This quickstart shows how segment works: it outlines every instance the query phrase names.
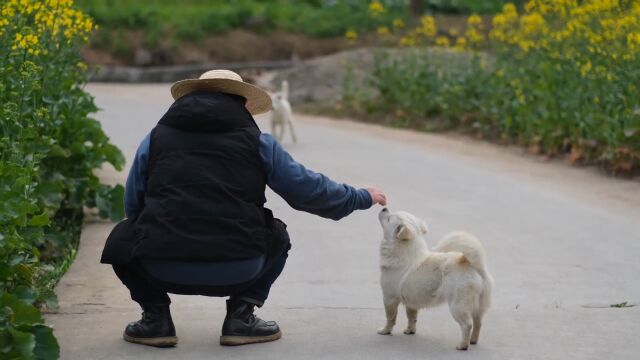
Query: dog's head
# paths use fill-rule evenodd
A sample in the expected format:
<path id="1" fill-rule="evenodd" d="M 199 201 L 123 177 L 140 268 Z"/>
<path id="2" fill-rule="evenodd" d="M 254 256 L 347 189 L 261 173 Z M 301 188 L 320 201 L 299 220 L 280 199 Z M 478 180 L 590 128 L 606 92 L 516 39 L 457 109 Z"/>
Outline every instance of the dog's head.
<path id="1" fill-rule="evenodd" d="M 287 81 L 283 80 L 282 82 L 280 91 L 276 92 L 270 92 L 269 94 L 275 107 L 285 101 L 288 101 L 289 85 Z"/>
<path id="2" fill-rule="evenodd" d="M 384 242 L 391 243 L 421 247 L 426 247 L 425 237 L 429 230 L 425 222 L 411 214 L 403 211 L 393 212 L 384 207 L 379 214 L 379 220 L 383 230 Z"/>
<path id="3" fill-rule="evenodd" d="M 283 97 L 281 93 L 277 92 L 270 92 L 269 95 L 271 98 L 272 102 L 281 102 L 283 99 Z"/>

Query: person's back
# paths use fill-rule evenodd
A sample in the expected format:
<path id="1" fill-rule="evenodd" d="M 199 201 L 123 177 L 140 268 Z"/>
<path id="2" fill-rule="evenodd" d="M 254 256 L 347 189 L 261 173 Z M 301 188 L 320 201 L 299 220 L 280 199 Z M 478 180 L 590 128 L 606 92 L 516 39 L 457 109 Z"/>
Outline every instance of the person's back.
<path id="1" fill-rule="evenodd" d="M 178 342 L 169 310 L 170 299 L 166 293 L 230 296 L 220 342 L 225 346 L 277 340 L 281 335 L 278 324 L 261 320 L 253 315 L 254 306 L 263 306 L 271 286 L 284 268 L 290 244 L 286 226 L 264 207 L 267 185 L 296 209 L 337 220 L 359 209 L 366 209 L 377 203 L 386 204 L 385 195 L 375 188 L 359 189 L 332 181 L 324 175 L 311 171 L 295 161 L 270 135 L 261 133 L 251 115 L 269 110 L 271 100 L 262 90 L 244 83 L 236 73 L 217 70 L 206 73 L 199 79 L 180 81 L 172 87 L 175 102 L 139 147 L 126 184 L 125 197 L 126 220 L 115 227 L 105 245 L 101 262 L 112 264 L 115 272 L 144 310 L 142 319 L 127 326 L 123 337 L 128 341 L 153 346 L 173 346 Z"/>
<path id="2" fill-rule="evenodd" d="M 260 131 L 244 106 L 242 97 L 216 92 L 193 92 L 177 100 L 152 131 L 150 136 L 149 167 L 144 208 L 137 221 L 139 229 L 147 235 L 135 250 L 134 256 L 144 258 L 198 261 L 240 260 L 262 256 L 266 252 L 268 236 L 264 205 L 265 197 L 266 176 L 259 153 Z"/>

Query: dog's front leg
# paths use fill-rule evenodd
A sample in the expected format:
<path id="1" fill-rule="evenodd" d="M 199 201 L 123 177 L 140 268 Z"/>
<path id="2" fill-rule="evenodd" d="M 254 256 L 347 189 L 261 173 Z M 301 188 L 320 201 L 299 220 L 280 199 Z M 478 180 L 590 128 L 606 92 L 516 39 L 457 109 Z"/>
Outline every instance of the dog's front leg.
<path id="1" fill-rule="evenodd" d="M 281 141 L 280 137 L 279 139 L 278 128 L 278 120 L 277 116 L 273 115 L 271 119 L 271 134 L 275 137 L 277 141 Z"/>
<path id="2" fill-rule="evenodd" d="M 405 329 L 404 334 L 406 334 L 411 335 L 416 333 L 416 329 L 417 317 L 418 310 L 408 307 L 407 306 L 406 311 L 408 322 L 407 328 Z"/>
<path id="3" fill-rule="evenodd" d="M 288 121 L 287 122 L 289 127 L 293 142 L 296 143 L 297 143 L 297 137 L 295 133 L 294 126 L 293 128 L 293 123 L 292 119 L 288 119 Z"/>
<path id="4" fill-rule="evenodd" d="M 285 132 L 285 121 L 287 121 L 282 118 L 280 118 L 278 122 L 278 133 L 277 137 L 278 141 L 282 142 L 284 140 Z"/>
<path id="5" fill-rule="evenodd" d="M 396 299 L 384 299 L 384 303 L 386 315 L 386 325 L 382 328 L 378 330 L 378 334 L 383 335 L 391 335 L 392 330 L 395 325 L 397 316 L 397 310 L 400 302 Z"/>

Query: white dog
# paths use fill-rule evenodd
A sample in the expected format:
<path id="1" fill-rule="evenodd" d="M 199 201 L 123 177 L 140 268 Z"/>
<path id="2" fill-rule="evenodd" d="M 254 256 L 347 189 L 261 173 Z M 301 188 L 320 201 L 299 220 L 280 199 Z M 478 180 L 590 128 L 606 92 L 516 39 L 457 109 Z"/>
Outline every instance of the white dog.
<path id="1" fill-rule="evenodd" d="M 384 233 L 380 251 L 381 261 L 381 284 L 387 320 L 386 325 L 377 332 L 383 335 L 390 335 L 396 322 L 397 308 L 401 302 L 405 305 L 409 325 L 403 333 L 415 335 L 418 309 L 431 307 L 447 302 L 452 315 L 459 325 L 462 333 L 462 340 L 456 348 L 460 350 L 467 350 L 468 346 L 478 342 L 482 319 L 489 306 L 493 279 L 485 265 L 485 251 L 477 238 L 465 232 L 453 232 L 440 241 L 434 252 L 430 252 L 425 241 L 428 230 L 426 224 L 421 220 L 406 212 L 391 212 L 385 208 L 380 212 L 379 217 Z"/>
<path id="2" fill-rule="evenodd" d="M 289 86 L 287 81 L 283 79 L 280 92 L 271 95 L 272 101 L 271 130 L 272 135 L 274 135 L 278 141 L 283 141 L 285 130 L 285 126 L 288 126 L 294 143 L 298 141 L 294 129 L 291 104 L 288 100 L 289 90 Z"/>

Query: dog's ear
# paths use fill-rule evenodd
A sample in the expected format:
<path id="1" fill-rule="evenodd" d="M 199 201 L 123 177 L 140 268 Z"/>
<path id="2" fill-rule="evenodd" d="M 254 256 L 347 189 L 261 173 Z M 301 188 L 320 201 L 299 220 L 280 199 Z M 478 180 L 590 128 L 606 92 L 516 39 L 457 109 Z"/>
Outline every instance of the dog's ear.
<path id="1" fill-rule="evenodd" d="M 420 221 L 420 223 L 419 227 L 422 234 L 424 235 L 428 234 L 429 230 L 429 229 L 427 225 L 424 221 Z"/>
<path id="2" fill-rule="evenodd" d="M 406 225 L 399 225 L 396 231 L 396 238 L 399 240 L 410 240 L 411 238 L 411 233 L 409 229 Z"/>

